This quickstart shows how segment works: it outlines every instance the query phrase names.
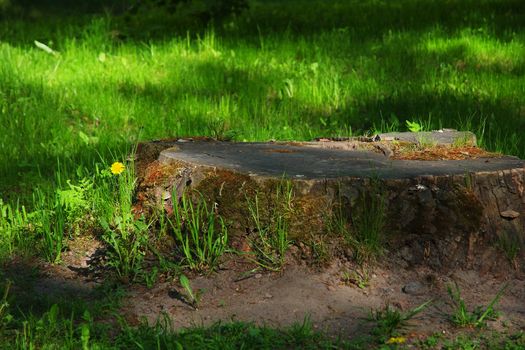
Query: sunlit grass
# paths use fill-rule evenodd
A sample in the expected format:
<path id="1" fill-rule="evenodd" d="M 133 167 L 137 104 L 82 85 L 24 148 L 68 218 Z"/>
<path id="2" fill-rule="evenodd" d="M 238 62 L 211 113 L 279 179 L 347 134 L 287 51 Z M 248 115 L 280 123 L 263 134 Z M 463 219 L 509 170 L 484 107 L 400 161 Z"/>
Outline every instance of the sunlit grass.
<path id="1" fill-rule="evenodd" d="M 309 139 L 314 137 L 348 135 L 351 131 L 365 133 L 383 118 L 411 119 L 430 119 L 435 127 L 465 128 L 464 120 L 478 133 L 485 127 L 484 144 L 489 148 L 524 156 L 525 141 L 514 135 L 525 120 L 525 86 L 523 79 L 525 48 L 522 36 L 515 34 L 508 40 L 497 39 L 487 28 L 461 30 L 450 35 L 438 26 L 423 31 L 391 31 L 370 40 L 361 40 L 345 28 L 326 30 L 306 36 L 262 32 L 256 40 L 216 33 L 211 29 L 199 35 L 176 36 L 166 40 L 149 42 L 117 41 L 112 38 L 111 19 L 99 18 L 84 27 L 69 25 L 53 35 L 55 41 L 43 41 L 59 53 L 53 56 L 38 48 L 30 40 L 0 44 L 0 70 L 3 138 L 0 144 L 1 168 L 12 176 L 14 158 L 20 167 L 29 166 L 45 172 L 55 168 L 55 161 L 89 163 L 95 158 L 94 149 L 103 152 L 133 141 L 142 129 L 141 139 L 169 137 L 180 135 L 212 135 L 228 131 L 238 140 Z M 21 30 L 34 30 L 17 23 Z"/>
<path id="2" fill-rule="evenodd" d="M 0 124 L 3 136 L 0 142 L 0 170 L 11 183 L 33 177 L 39 179 L 55 170 L 58 158 L 64 167 L 90 166 L 102 155 L 122 150 L 137 138 L 148 139 L 186 135 L 234 136 L 235 140 L 306 139 L 322 136 L 341 136 L 368 132 L 378 125 L 396 122 L 403 128 L 404 120 L 430 120 L 434 127 L 468 128 L 477 133 L 486 148 L 525 156 L 525 142 L 516 132 L 525 126 L 525 86 L 523 82 L 525 43 L 523 31 L 515 23 L 519 16 L 510 10 L 515 5 L 511 2 L 497 6 L 487 0 L 471 12 L 468 2 L 446 4 L 456 12 L 441 23 L 435 21 L 443 10 L 436 1 L 414 1 L 403 3 L 346 3 L 300 2 L 303 12 L 294 17 L 289 13 L 292 3 L 253 4 L 250 14 L 225 24 L 222 28 L 168 35 L 139 40 L 128 38 L 120 20 L 108 16 L 65 18 L 61 26 L 54 18 L 40 18 L 37 22 L 7 21 L 0 27 Z M 303 22 L 314 18 L 321 11 L 318 29 L 301 27 Z M 59 52 L 53 56 L 35 46 L 35 39 Z M 418 11 L 423 5 L 434 11 L 424 16 Z M 353 22 L 344 22 L 339 12 L 345 13 Z M 287 19 L 295 24 L 281 29 Z M 392 18 L 382 18 L 382 14 L 391 13 Z"/>

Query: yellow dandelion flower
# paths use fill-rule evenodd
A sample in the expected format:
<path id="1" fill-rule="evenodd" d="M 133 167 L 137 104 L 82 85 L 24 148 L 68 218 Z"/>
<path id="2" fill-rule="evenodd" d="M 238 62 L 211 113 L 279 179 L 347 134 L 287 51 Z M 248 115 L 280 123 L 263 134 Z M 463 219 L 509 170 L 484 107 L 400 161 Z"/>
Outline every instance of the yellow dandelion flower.
<path id="1" fill-rule="evenodd" d="M 404 337 L 390 337 L 392 338 L 388 339 L 386 343 L 389 344 L 402 344 L 406 342 L 406 338 Z"/>
<path id="2" fill-rule="evenodd" d="M 119 162 L 114 162 L 111 166 L 111 171 L 114 175 L 118 175 L 124 171 L 125 170 L 125 166 L 123 163 Z"/>

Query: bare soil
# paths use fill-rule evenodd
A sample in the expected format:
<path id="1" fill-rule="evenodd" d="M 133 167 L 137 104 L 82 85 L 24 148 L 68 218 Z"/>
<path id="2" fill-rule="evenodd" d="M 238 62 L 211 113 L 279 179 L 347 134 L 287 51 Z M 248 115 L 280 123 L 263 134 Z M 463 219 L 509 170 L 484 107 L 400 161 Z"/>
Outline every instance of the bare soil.
<path id="1" fill-rule="evenodd" d="M 248 273 L 254 266 L 231 259 L 213 274 L 190 276 L 192 288 L 201 295 L 197 308 L 188 303 L 186 293 L 174 276 L 162 275 L 152 288 L 137 284 L 130 284 L 126 287 L 128 292 L 123 302 L 121 312 L 130 324 L 137 324 L 144 319 L 152 323 L 167 314 L 175 329 L 197 325 L 209 325 L 219 321 L 246 321 L 275 327 L 286 326 L 309 318 L 315 328 L 331 335 L 349 338 L 367 333 L 373 325 L 367 320 L 371 312 L 389 305 L 403 311 L 407 311 L 429 300 L 433 300 L 432 304 L 411 321 L 405 333 L 412 339 L 428 336 L 437 332 L 451 336 L 460 331 L 449 322 L 454 309 L 446 287 L 457 282 L 469 311 L 480 305 L 487 306 L 500 289 L 508 282 L 507 288 L 496 308 L 502 314 L 497 320 L 489 322 L 489 327 L 499 332 L 525 330 L 525 274 L 519 269 L 512 268 L 505 271 L 462 269 L 441 273 L 424 266 L 408 267 L 387 254 L 378 262 L 368 267 L 369 280 L 364 289 L 344 280 L 345 272 L 349 274 L 356 270 L 356 266 L 343 259 L 334 259 L 328 268 L 314 269 L 303 262 L 292 259 L 281 273 L 258 272 Z M 83 296 L 89 299 L 90 292 L 108 276 L 108 271 L 100 268 L 103 247 L 94 239 L 84 239 L 69 246 L 75 250 L 64 254 L 64 264 L 44 267 L 45 274 L 37 280 L 35 290 L 43 295 L 49 296 L 53 294 Z M 510 264 L 500 264 L 507 269 Z"/>

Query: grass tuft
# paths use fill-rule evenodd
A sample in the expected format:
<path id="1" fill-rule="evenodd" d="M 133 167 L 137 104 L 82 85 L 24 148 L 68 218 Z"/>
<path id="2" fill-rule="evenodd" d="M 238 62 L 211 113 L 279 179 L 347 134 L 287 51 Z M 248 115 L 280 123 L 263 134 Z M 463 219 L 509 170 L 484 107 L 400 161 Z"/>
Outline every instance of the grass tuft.
<path id="1" fill-rule="evenodd" d="M 458 285 L 454 283 L 454 289 L 451 285 L 447 286 L 447 291 L 451 299 L 455 309 L 450 319 L 453 324 L 460 327 L 465 327 L 469 326 L 476 327 L 484 327 L 486 324 L 486 320 L 495 319 L 499 317 L 498 313 L 495 311 L 494 307 L 499 301 L 509 284 L 504 284 L 500 289 L 496 295 L 486 307 L 478 306 L 473 311 L 469 311 L 463 299 L 462 299 L 460 290 Z"/>

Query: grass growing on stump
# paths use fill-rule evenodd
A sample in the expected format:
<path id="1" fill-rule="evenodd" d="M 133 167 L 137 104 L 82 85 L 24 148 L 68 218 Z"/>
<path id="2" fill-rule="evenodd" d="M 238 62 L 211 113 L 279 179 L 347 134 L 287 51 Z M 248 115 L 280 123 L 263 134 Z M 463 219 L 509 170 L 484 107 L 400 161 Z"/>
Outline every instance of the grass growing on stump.
<path id="1" fill-rule="evenodd" d="M 261 206 L 260 198 L 261 194 L 256 193 L 253 199 L 246 196 L 246 201 L 250 214 L 253 226 L 253 230 L 251 233 L 250 241 L 254 256 L 254 262 L 266 269 L 274 271 L 279 271 L 284 267 L 285 261 L 285 255 L 292 242 L 288 237 L 289 233 L 290 220 L 293 213 L 293 186 L 291 181 L 283 178 L 276 186 L 274 193 L 270 193 L 265 203 L 266 207 Z"/>
<path id="2" fill-rule="evenodd" d="M 353 249 L 354 255 L 354 259 L 360 264 L 365 263 L 375 258 L 382 253 L 384 243 L 384 231 L 386 216 L 386 203 L 384 190 L 379 179 L 370 178 L 366 180 L 365 187 L 359 194 L 354 203 L 347 203 L 349 199 L 343 198 L 341 186 L 338 189 L 338 200 L 332 209 L 332 214 L 328 221 L 328 229 L 337 235 L 344 238 L 345 242 Z"/>
<path id="3" fill-rule="evenodd" d="M 185 191 L 178 202 L 176 191 L 172 194 L 173 202 L 173 219 L 168 219 L 172 229 L 173 234 L 178 244 L 179 252 L 183 258 L 183 263 L 188 265 L 189 269 L 200 271 L 212 270 L 216 268 L 219 260 L 226 250 L 228 241 L 228 233 L 227 228 L 221 216 L 217 214 L 215 209 L 214 204 L 208 204 L 204 198 L 199 192 L 195 191 L 196 197 L 195 201 L 192 195 Z"/>

